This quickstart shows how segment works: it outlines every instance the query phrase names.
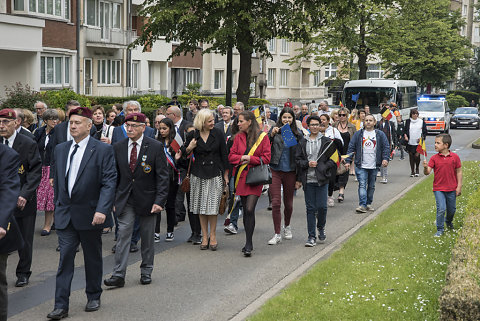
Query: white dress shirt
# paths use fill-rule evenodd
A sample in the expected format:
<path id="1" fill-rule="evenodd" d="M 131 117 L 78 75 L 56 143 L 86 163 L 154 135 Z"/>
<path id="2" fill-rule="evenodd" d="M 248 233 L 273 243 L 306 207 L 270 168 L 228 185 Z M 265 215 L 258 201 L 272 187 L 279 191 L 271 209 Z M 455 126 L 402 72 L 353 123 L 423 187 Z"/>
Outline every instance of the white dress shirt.
<path id="1" fill-rule="evenodd" d="M 131 152 L 133 148 L 133 140 L 129 138 L 128 149 L 128 155 L 127 153 L 128 160 L 128 164 L 130 164 L 130 158 Z M 143 139 L 143 133 L 142 136 L 136 141 L 137 145 L 136 144 L 137 152 L 137 161 L 140 153 L 140 149 Z"/>
<path id="2" fill-rule="evenodd" d="M 8 145 L 11 149 L 13 146 L 13 144 L 15 139 L 17 135 L 17 133 L 15 130 L 12 135 L 13 136 L 11 136 L 7 139 L 8 141 Z M 4 140 L 5 142 L 5 137 Z"/>
<path id="3" fill-rule="evenodd" d="M 74 186 L 80 165 L 90 137 L 89 135 L 78 143 L 79 146 L 72 160 L 70 173 L 69 171 L 70 165 L 70 157 L 74 149 L 74 145 L 78 144 L 73 141 L 69 151 L 67 159 L 65 175 L 69 172 L 68 183 L 68 192 L 71 197 L 71 192 Z"/>
<path id="4" fill-rule="evenodd" d="M 73 138 L 70 133 L 70 123 L 68 120 L 67 125 L 67 141 L 69 141 L 73 140 Z"/>

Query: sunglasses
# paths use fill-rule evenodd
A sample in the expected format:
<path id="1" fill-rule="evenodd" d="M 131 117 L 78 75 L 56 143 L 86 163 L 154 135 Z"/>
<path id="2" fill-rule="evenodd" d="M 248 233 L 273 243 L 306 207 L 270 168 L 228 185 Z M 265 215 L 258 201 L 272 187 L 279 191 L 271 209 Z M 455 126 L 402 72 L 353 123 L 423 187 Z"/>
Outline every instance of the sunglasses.
<path id="1" fill-rule="evenodd" d="M 344 114 L 339 114 L 339 117 L 345 117 L 348 115 Z"/>

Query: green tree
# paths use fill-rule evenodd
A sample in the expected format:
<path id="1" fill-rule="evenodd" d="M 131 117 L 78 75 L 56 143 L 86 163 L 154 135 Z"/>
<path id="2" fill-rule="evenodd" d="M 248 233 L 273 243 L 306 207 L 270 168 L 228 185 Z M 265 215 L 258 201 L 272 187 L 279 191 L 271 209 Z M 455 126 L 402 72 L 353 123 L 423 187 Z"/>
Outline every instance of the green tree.
<path id="1" fill-rule="evenodd" d="M 456 86 L 464 90 L 480 93 L 480 61 L 478 57 L 478 52 L 474 59 L 472 59 L 470 64 L 462 68 L 461 76 Z"/>
<path id="2" fill-rule="evenodd" d="M 386 65 L 386 69 L 400 78 L 416 80 L 419 85 L 424 86 L 430 84 L 434 86 L 443 86 L 446 80 L 453 79 L 458 69 L 466 65 L 472 52 L 471 47 L 467 39 L 459 34 L 460 28 L 465 24 L 459 11 L 450 11 L 450 0 L 434 0 L 430 1 L 418 0 L 404 0 L 397 9 L 397 13 L 389 20 L 389 27 L 381 37 L 379 43 L 383 44 L 381 50 L 381 56 Z"/>
<path id="3" fill-rule="evenodd" d="M 148 22 L 144 25 L 142 34 L 131 46 L 142 45 L 146 48 L 162 37 L 168 42 L 175 40 L 181 41 L 179 45 L 174 51 L 171 56 L 193 53 L 197 50 L 199 44 L 206 44 L 203 54 L 213 52 L 224 54 L 231 48 L 237 48 L 240 58 L 240 66 L 238 76 L 237 98 L 246 104 L 250 95 L 251 71 L 251 56 L 254 51 L 269 56 L 267 41 L 273 37 L 285 38 L 295 41 L 309 42 L 311 34 L 311 27 L 321 23 L 320 10 L 323 4 L 329 0 L 264 1 L 246 0 L 146 0 L 138 15 L 148 17 Z"/>

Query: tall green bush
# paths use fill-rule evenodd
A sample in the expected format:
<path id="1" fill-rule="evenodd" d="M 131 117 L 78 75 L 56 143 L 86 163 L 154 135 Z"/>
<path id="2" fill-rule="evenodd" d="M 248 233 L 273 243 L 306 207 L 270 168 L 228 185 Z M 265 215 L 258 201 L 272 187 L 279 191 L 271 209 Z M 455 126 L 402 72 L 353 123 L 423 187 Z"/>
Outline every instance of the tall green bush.
<path id="1" fill-rule="evenodd" d="M 41 96 L 39 92 L 32 90 L 29 85 L 23 85 L 18 81 L 14 86 L 10 87 L 5 86 L 6 99 L 1 102 L 1 109 L 6 108 L 21 108 L 28 109 L 34 112 L 34 105 L 36 101 L 41 100 Z"/>
<path id="2" fill-rule="evenodd" d="M 459 95 L 463 97 L 467 100 L 468 104 L 465 106 L 469 106 L 470 102 L 473 100 L 477 103 L 479 103 L 480 99 L 480 94 L 475 92 L 466 91 L 460 90 L 456 90 L 454 91 L 450 91 L 446 94 L 448 95 L 452 95 L 451 94 L 455 95 Z"/>
<path id="3" fill-rule="evenodd" d="M 450 109 L 454 110 L 459 107 L 469 106 L 469 102 L 462 96 L 453 94 L 450 94 L 446 96 L 446 99 L 450 108 Z"/>
<path id="4" fill-rule="evenodd" d="M 46 91 L 41 93 L 42 100 L 45 101 L 50 108 L 59 108 L 64 109 L 66 104 L 69 100 L 77 100 L 81 105 L 89 108 L 91 107 L 91 103 L 88 97 L 76 93 L 70 89 L 63 89 L 61 90 L 54 90 Z"/>

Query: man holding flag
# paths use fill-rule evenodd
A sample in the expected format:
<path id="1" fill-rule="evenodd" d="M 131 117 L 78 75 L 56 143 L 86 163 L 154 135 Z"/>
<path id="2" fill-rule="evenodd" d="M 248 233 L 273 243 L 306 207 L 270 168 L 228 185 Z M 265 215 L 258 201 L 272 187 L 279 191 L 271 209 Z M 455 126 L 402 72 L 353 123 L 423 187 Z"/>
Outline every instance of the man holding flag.
<path id="1" fill-rule="evenodd" d="M 355 171 L 358 181 L 359 206 L 356 208 L 356 212 L 361 214 L 370 211 L 374 211 L 372 205 L 375 186 L 376 174 L 380 166 L 387 167 L 390 155 L 390 147 L 386 135 L 381 131 L 375 128 L 376 120 L 373 115 L 366 115 L 364 123 L 364 128 L 356 132 L 350 141 L 345 161 L 345 165 L 348 171 L 353 158 L 351 157 L 355 156 Z"/>

